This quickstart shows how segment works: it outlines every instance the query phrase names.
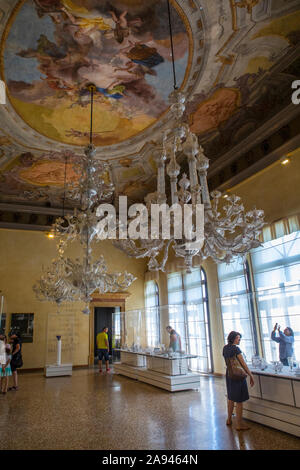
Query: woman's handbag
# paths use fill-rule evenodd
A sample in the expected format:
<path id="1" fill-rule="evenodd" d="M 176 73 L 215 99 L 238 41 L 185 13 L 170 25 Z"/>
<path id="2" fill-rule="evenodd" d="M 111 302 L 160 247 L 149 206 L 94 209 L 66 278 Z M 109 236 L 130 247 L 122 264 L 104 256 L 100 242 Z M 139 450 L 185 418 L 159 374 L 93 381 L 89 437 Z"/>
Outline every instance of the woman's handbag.
<path id="1" fill-rule="evenodd" d="M 12 356 L 11 363 L 15 368 L 21 368 L 23 366 L 23 362 L 21 353 L 19 352 L 16 353 L 16 354 Z"/>
<path id="2" fill-rule="evenodd" d="M 226 358 L 226 363 L 228 372 L 228 376 L 233 380 L 237 381 L 241 381 L 245 379 L 247 376 L 247 374 L 243 368 L 240 362 L 236 356 L 232 356 L 234 357 Z"/>

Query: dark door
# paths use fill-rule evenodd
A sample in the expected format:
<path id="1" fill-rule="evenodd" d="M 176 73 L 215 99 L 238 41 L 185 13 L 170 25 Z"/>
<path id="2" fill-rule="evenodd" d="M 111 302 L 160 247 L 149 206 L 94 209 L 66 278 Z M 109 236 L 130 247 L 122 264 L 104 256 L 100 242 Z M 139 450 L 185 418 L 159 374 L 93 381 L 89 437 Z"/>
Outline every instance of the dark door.
<path id="1" fill-rule="evenodd" d="M 97 347 L 96 340 L 97 334 L 101 332 L 104 327 L 108 327 L 108 336 L 109 342 L 110 356 L 112 353 L 112 322 L 113 312 L 115 311 L 115 307 L 95 307 L 94 312 L 94 344 L 95 358 L 94 363 L 96 364 L 98 360 L 97 353 Z"/>

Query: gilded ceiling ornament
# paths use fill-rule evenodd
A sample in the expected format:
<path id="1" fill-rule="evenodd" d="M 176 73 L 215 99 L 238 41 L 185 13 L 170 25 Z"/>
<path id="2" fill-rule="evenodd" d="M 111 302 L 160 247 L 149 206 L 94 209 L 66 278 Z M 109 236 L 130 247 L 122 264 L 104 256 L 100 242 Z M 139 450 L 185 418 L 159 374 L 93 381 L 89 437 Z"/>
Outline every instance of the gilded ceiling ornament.
<path id="1" fill-rule="evenodd" d="M 119 160 L 119 162 L 122 166 L 126 167 L 130 167 L 132 164 L 132 160 L 128 158 L 123 158 Z"/>
<path id="2" fill-rule="evenodd" d="M 11 143 L 10 139 L 5 136 L 0 136 L 0 146 L 8 145 L 12 144 Z"/>
<path id="3" fill-rule="evenodd" d="M 235 3 L 235 7 L 236 6 L 240 8 L 247 8 L 247 12 L 250 14 L 252 14 L 252 9 L 258 4 L 260 0 L 243 0 Z"/>

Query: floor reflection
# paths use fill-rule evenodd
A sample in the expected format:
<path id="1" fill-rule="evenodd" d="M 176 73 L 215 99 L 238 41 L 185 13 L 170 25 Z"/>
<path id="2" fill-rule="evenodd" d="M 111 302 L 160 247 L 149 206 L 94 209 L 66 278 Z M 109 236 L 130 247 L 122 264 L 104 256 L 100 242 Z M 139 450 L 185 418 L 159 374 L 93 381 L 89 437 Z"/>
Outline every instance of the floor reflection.
<path id="1" fill-rule="evenodd" d="M 96 368 L 74 370 L 72 377 L 46 378 L 38 374 L 28 374 L 20 375 L 19 392 L 10 392 L 5 396 L 1 396 L 0 449 L 160 449 L 213 450 L 288 449 L 299 449 L 299 439 L 252 422 L 250 431 L 239 432 L 235 430 L 235 422 L 232 427 L 226 426 L 226 408 L 225 385 L 223 378 L 201 377 L 199 391 L 187 391 L 172 393 L 113 374 L 99 374 Z"/>

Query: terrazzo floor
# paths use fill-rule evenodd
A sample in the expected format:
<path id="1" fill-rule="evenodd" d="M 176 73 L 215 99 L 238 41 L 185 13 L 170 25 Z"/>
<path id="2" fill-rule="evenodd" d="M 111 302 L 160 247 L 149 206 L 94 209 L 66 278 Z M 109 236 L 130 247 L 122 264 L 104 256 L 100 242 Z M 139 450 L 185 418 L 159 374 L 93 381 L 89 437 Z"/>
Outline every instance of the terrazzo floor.
<path id="1" fill-rule="evenodd" d="M 95 368 L 74 370 L 72 377 L 45 378 L 42 374 L 32 373 L 19 375 L 19 391 L 0 395 L 0 449 L 15 450 L 61 449 L 136 450 L 252 450 L 300 450 L 300 439 L 258 424 L 250 422 L 251 430 L 239 432 L 225 424 L 226 413 L 225 383 L 223 378 L 201 377 L 199 391 L 188 391 L 172 393 L 111 373 L 100 375 Z"/>

